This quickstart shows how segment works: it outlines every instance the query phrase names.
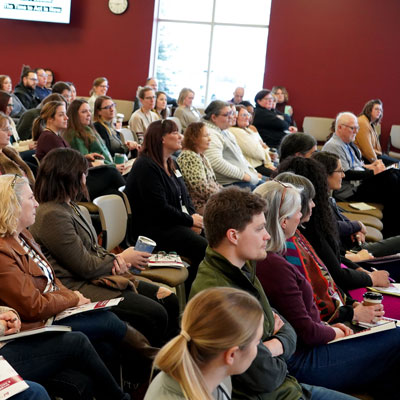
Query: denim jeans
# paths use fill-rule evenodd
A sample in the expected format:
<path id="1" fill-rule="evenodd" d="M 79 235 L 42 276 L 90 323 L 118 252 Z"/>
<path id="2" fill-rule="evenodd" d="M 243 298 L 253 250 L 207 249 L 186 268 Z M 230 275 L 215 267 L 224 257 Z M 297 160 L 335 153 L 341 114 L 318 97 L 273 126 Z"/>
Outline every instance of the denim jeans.
<path id="1" fill-rule="evenodd" d="M 297 378 L 299 382 L 316 385 L 340 391 L 363 391 L 368 390 L 375 398 L 390 399 L 398 398 L 399 385 L 398 378 L 400 371 L 400 327 L 391 330 L 325 345 L 316 346 L 310 349 L 297 351 L 288 362 L 289 373 Z"/>
<path id="2" fill-rule="evenodd" d="M 301 385 L 305 391 L 309 392 L 311 395 L 311 400 L 356 400 L 356 398 L 352 396 L 339 392 L 329 389 L 318 386 L 309 385 L 305 384 L 301 384 Z"/>
<path id="3" fill-rule="evenodd" d="M 29 388 L 22 392 L 12 397 L 13 399 L 14 400 L 50 400 L 50 398 L 47 393 L 47 392 L 44 388 L 44 387 L 34 382 L 28 381 L 25 382 L 29 385 Z"/>

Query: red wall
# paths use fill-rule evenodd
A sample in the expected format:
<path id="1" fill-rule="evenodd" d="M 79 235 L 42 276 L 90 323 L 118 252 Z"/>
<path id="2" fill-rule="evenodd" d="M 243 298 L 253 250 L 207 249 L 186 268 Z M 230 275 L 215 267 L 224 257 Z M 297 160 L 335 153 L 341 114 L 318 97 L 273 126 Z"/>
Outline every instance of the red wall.
<path id="1" fill-rule="evenodd" d="M 138 85 L 143 84 L 148 75 L 154 7 L 154 0 L 130 0 L 129 8 L 123 15 L 117 16 L 108 11 L 108 0 L 72 0 L 71 24 L 60 24 L 5 20 L 0 20 L 0 36 L 3 50 L 0 65 L 0 74 L 7 74 L 11 76 L 14 85 L 18 82 L 22 64 L 28 64 L 33 68 L 41 66 L 53 69 L 57 80 L 65 80 L 75 82 L 79 95 L 88 96 L 94 78 L 105 75 L 109 79 L 110 85 L 109 94 L 113 97 L 123 99 L 134 99 Z"/>
<path id="2" fill-rule="evenodd" d="M 264 85 L 269 88 L 275 85 L 283 85 L 288 89 L 298 125 L 302 125 L 304 115 L 314 116 L 333 117 L 339 112 L 346 110 L 360 113 L 365 102 L 374 98 L 380 98 L 384 104 L 384 117 L 382 123 L 383 142 L 385 142 L 392 124 L 400 124 L 400 114 L 397 108 L 397 94 L 400 90 L 399 55 L 400 31 L 399 27 L 400 1 L 396 0 L 376 1 L 372 0 L 273 0 L 267 54 L 267 61 Z"/>

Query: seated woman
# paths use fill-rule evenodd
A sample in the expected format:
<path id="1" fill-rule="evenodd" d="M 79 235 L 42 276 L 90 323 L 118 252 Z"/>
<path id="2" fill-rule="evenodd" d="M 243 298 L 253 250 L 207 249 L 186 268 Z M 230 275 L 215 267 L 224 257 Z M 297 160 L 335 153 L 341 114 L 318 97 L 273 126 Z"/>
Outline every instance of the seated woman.
<path id="1" fill-rule="evenodd" d="M 294 156 L 299 157 L 310 158 L 312 154 L 317 151 L 317 142 L 314 137 L 310 135 L 305 133 L 298 132 L 290 135 L 285 136 L 282 141 L 279 148 L 280 162 L 281 162 L 287 158 Z"/>
<path id="2" fill-rule="evenodd" d="M 169 117 L 170 115 L 170 111 L 167 105 L 167 95 L 165 92 L 161 91 L 156 91 L 155 96 L 156 94 L 156 100 L 154 109 L 152 111 L 156 113 L 159 117 L 161 119 L 165 119 Z"/>
<path id="3" fill-rule="evenodd" d="M 1 112 L 10 117 L 14 106 L 14 104 L 12 96 L 8 93 L 2 90 L 0 90 L 0 112 Z M 14 144 L 14 142 L 18 142 L 20 140 L 16 127 L 15 123 L 13 119 L 10 119 L 10 122 L 12 130 L 12 136 L 11 140 Z"/>
<path id="4" fill-rule="evenodd" d="M 158 250 L 173 251 L 190 259 L 189 278 L 185 281 L 187 295 L 197 272 L 199 263 L 203 260 L 207 243 L 206 239 L 200 235 L 203 225 L 203 217 L 196 213 L 180 171 L 176 167 L 171 155 L 182 148 L 181 143 L 183 137 L 178 131 L 176 124 L 171 119 L 152 122 L 146 132 L 141 150 L 128 178 L 125 191 L 129 199 L 132 210 L 133 232 L 134 238 L 142 234 L 156 241 Z"/>
<path id="5" fill-rule="evenodd" d="M 33 380 L 44 385 L 50 393 L 65 400 L 90 399 L 94 396 L 99 399 L 129 399 L 128 395 L 123 393 L 105 365 L 85 335 L 79 332 L 57 332 L 50 335 L 36 335 L 0 343 L 0 355 L 5 358 L 24 380 Z M 18 333 L 21 327 L 21 322 L 16 311 L 7 307 L 0 307 L 0 336 Z M 49 399 L 45 390 L 41 397 L 34 397 L 31 393 L 35 388 L 31 382 L 27 382 L 31 388 L 21 393 L 20 397 L 16 396 L 14 400 L 42 400 Z M 71 375 L 66 370 L 73 371 Z"/>
<path id="6" fill-rule="evenodd" d="M 288 104 L 289 99 L 289 95 L 287 90 L 285 87 L 281 86 L 274 86 L 272 89 L 271 93 L 276 96 L 276 104 L 275 109 L 281 113 L 288 115 L 290 118 L 290 124 L 294 126 L 296 126 L 293 116 L 294 111 L 292 106 Z"/>
<path id="7" fill-rule="evenodd" d="M 204 123 L 200 122 L 193 122 L 186 128 L 182 144 L 183 150 L 180 154 L 177 160 L 179 166 L 195 208 L 197 213 L 203 215 L 205 205 L 210 196 L 214 193 L 220 190 L 221 186 L 216 181 L 215 175 L 207 158 L 203 153 L 209 146 L 211 140 Z"/>
<path id="8" fill-rule="evenodd" d="M 322 165 L 313 159 L 307 159 L 299 157 L 294 157 L 284 161 L 278 168 L 279 172 L 290 171 L 308 178 L 313 184 L 316 190 L 316 195 L 314 201 L 316 205 L 314 212 L 306 224 L 306 228 L 300 229 L 327 267 L 338 286 L 346 292 L 353 289 L 369 286 L 389 286 L 388 273 L 385 271 L 380 271 L 368 272 L 347 258 L 340 251 L 340 241 L 336 222 L 331 209 L 329 206 L 327 180 L 327 176 Z M 340 264 L 344 264 L 347 268 L 342 268 Z"/>
<path id="9" fill-rule="evenodd" d="M 125 300 L 111 310 L 136 327 L 150 339 L 155 345 L 159 345 L 172 336 L 177 329 L 178 306 L 176 296 L 166 289 L 143 281 L 136 281 L 129 273 L 125 278 L 121 276 L 128 272 L 130 266 L 140 269 L 146 264 L 150 254 L 136 251 L 131 247 L 118 254 L 109 253 L 97 243 L 97 236 L 91 223 L 84 218 L 75 202 L 78 195 L 86 192 L 85 182 L 88 165 L 84 157 L 79 153 L 71 149 L 56 149 L 49 153 L 42 161 L 35 186 L 35 194 L 40 204 L 36 213 L 36 221 L 30 230 L 54 268 L 58 277 L 68 288 L 79 291 L 94 301 L 104 300 L 123 296 Z M 111 275 L 118 275 L 116 288 L 105 284 L 106 280 L 113 280 Z M 137 287 L 133 289 L 129 279 L 132 279 Z"/>
<path id="10" fill-rule="evenodd" d="M 66 102 L 52 101 L 47 103 L 41 108 L 39 117 L 34 122 L 32 130 L 32 136 L 34 141 L 37 141 L 36 156 L 40 161 L 51 149 L 62 147 L 67 148 L 71 146 L 63 139 L 62 134 L 67 127 L 68 118 L 66 114 Z"/>
<path id="11" fill-rule="evenodd" d="M 103 77 L 97 77 L 93 82 L 92 88 L 90 91 L 90 97 L 88 101 L 89 106 L 92 113 L 94 112 L 94 105 L 96 100 L 98 96 L 105 96 L 107 93 L 109 86 L 107 78 Z"/>
<path id="12" fill-rule="evenodd" d="M 192 104 L 194 99 L 195 93 L 191 89 L 187 88 L 183 88 L 180 93 L 177 101 L 178 103 L 178 107 L 175 111 L 174 116 L 180 120 L 183 131 L 188 127 L 190 123 L 195 122 L 199 122 L 201 118 L 201 114 Z"/>
<path id="13" fill-rule="evenodd" d="M 125 141 L 124 136 L 117 131 L 114 126 L 114 119 L 116 116 L 116 111 L 115 104 L 110 96 L 98 96 L 94 105 L 94 127 L 103 140 L 112 156 L 116 153 L 120 153 L 128 155 L 129 152 L 138 149 L 138 143 L 134 141 Z"/>
<path id="14" fill-rule="evenodd" d="M 259 132 L 261 137 L 266 145 L 270 147 L 278 148 L 283 138 L 289 133 L 297 132 L 297 128 L 291 125 L 290 117 L 277 111 L 273 108 L 275 100 L 273 95 L 270 90 L 264 89 L 256 94 L 255 99 L 256 105 L 253 123 Z"/>
<path id="15" fill-rule="evenodd" d="M 218 183 L 224 186 L 231 185 L 254 189 L 261 179 L 261 175 L 251 166 L 245 158 L 233 134 L 229 130 L 232 112 L 230 108 L 230 104 L 219 100 L 215 100 L 209 104 L 205 111 L 204 122 L 211 139 L 209 148 L 204 152 L 210 162 L 217 179 Z"/>
<path id="16" fill-rule="evenodd" d="M 365 104 L 361 113 L 358 117 L 359 130 L 358 131 L 354 142 L 360 150 L 363 158 L 367 164 L 371 163 L 380 158 L 386 166 L 399 162 L 400 161 L 385 154 L 383 154 L 378 135 L 377 129 L 380 125 L 383 115 L 383 102 L 379 99 L 374 99 L 369 101 Z"/>
<path id="17" fill-rule="evenodd" d="M 236 125 L 230 128 L 229 131 L 233 133 L 239 146 L 241 149 L 244 156 L 251 166 L 255 168 L 257 172 L 265 176 L 270 176 L 272 172 L 275 168 L 269 155 L 269 148 L 262 140 L 258 132 L 249 128 L 251 116 L 244 106 L 238 104 L 236 107 L 237 114 Z"/>
<path id="18" fill-rule="evenodd" d="M 2 212 L 0 216 L 0 304 L 12 308 L 17 311 L 20 316 L 23 330 L 52 323 L 70 326 L 75 331 L 80 331 L 86 334 L 106 364 L 114 371 L 119 365 L 121 355 L 126 362 L 126 372 L 131 379 L 135 379 L 135 364 L 132 359 L 137 360 L 138 355 L 149 361 L 154 355 L 157 349 L 153 348 L 142 334 L 118 318 L 115 313 L 105 310 L 76 314 L 58 321 L 54 321 L 55 315 L 69 308 L 85 304 L 91 302 L 80 291 L 67 289 L 56 276 L 52 267 L 27 229 L 34 223 L 38 204 L 29 186 L 27 179 L 18 175 L 1 175 L 0 180 L 0 199 Z M 69 152 L 73 151 L 68 149 L 60 149 L 54 151 Z M 115 266 L 116 274 L 121 272 Z"/>
<path id="19" fill-rule="evenodd" d="M 313 288 L 297 266 L 287 261 L 284 257 L 286 250 L 286 241 L 294 235 L 302 217 L 300 192 L 294 186 L 276 181 L 263 183 L 256 191 L 267 201 L 266 218 L 266 228 L 272 237 L 267 244 L 268 257 L 257 264 L 257 274 L 272 305 L 285 317 L 295 330 L 298 336 L 297 349 L 293 356 L 288 360 L 289 371 L 300 381 L 342 391 L 370 390 L 375 398 L 396 398 L 398 391 L 396 377 L 400 369 L 400 332 L 399 328 L 329 344 L 331 340 L 350 336 L 354 332 L 344 324 L 332 321 L 332 325 L 323 323 L 314 297 Z M 383 313 L 381 303 L 370 307 L 378 319 Z M 373 368 L 365 367 L 373 364 Z"/>
<path id="20" fill-rule="evenodd" d="M 31 186 L 35 185 L 34 184 L 34 177 L 32 172 L 28 165 L 22 159 L 19 154 L 13 147 L 9 146 L 10 138 L 12 135 L 12 121 L 10 117 L 1 112 L 0 113 L 0 174 L 12 174 L 10 173 L 18 174 L 22 176 L 26 176 Z"/>
<path id="21" fill-rule="evenodd" d="M 11 113 L 11 117 L 14 118 L 19 118 L 26 110 L 25 106 L 22 103 L 17 96 L 13 93 L 12 92 L 12 83 L 11 78 L 7 75 L 0 75 L 0 90 L 2 90 L 11 95 L 11 96 L 13 100 L 13 107 Z"/>
<path id="22" fill-rule="evenodd" d="M 182 319 L 182 329 L 179 335 L 161 349 L 154 362 L 155 367 L 163 371 L 152 381 L 144 400 L 188 398 L 194 400 L 231 399 L 231 384 L 229 376 L 243 373 L 252 363 L 257 353 L 257 348 L 263 333 L 263 311 L 258 301 L 251 295 L 246 292 L 232 288 L 213 288 L 204 290 L 192 298 L 186 306 Z M 242 324 L 245 319 L 247 324 Z"/>
<path id="23" fill-rule="evenodd" d="M 375 257 L 381 257 L 398 253 L 400 246 L 400 236 L 395 236 L 376 242 L 367 243 L 365 237 L 366 229 L 364 225 L 361 221 L 350 221 L 347 217 L 343 215 L 333 198 L 329 196 L 329 205 L 337 222 L 341 246 L 343 250 L 349 250 L 355 247 L 359 246 L 369 253 L 359 252 L 357 260 L 360 261 L 365 260 L 366 255 L 371 254 Z M 324 167 L 327 174 L 327 183 L 329 192 L 340 189 L 343 176 L 341 163 L 339 157 L 335 154 L 321 151 L 313 155 L 313 159 L 321 163 Z M 321 190 L 316 181 L 316 191 Z"/>

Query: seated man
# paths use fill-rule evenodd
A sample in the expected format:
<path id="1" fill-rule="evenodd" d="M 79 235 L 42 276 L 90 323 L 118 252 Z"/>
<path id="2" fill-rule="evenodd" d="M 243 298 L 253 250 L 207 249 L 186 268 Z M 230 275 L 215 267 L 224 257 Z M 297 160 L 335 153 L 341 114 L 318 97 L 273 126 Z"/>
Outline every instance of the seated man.
<path id="1" fill-rule="evenodd" d="M 134 135 L 134 139 L 137 143 L 139 134 L 144 134 L 151 123 L 155 121 L 160 119 L 158 115 L 155 112 L 151 111 L 155 106 L 155 102 L 156 98 L 154 90 L 151 87 L 147 86 L 140 90 L 139 95 L 142 106 L 132 114 L 129 121 L 129 127 Z"/>
<path id="2" fill-rule="evenodd" d="M 38 81 L 35 89 L 35 93 L 36 95 L 40 100 L 41 101 L 46 97 L 51 94 L 51 90 L 46 87 L 47 81 L 47 74 L 43 68 L 36 68 L 35 71 L 36 72 Z"/>
<path id="3" fill-rule="evenodd" d="M 357 118 L 355 115 L 349 112 L 339 113 L 336 119 L 335 132 L 329 141 L 323 146 L 322 150 L 338 155 L 341 162 L 342 170 L 334 172 L 345 174 L 343 183 L 340 189 L 334 191 L 334 197 L 339 200 L 354 201 L 363 201 L 381 203 L 384 205 L 383 216 L 383 233 L 384 237 L 394 236 L 400 234 L 400 220 L 398 210 L 398 201 L 400 194 L 400 171 L 393 169 L 387 169 L 381 160 L 377 160 L 370 164 L 365 164 L 362 160 L 361 153 L 354 143 L 355 137 L 359 128 Z"/>
<path id="4" fill-rule="evenodd" d="M 352 397 L 319 387 L 299 384 L 296 379 L 288 375 L 286 362 L 294 353 L 296 346 L 296 335 L 292 327 L 276 313 L 271 308 L 260 283 L 255 274 L 255 263 L 250 262 L 266 258 L 266 244 L 270 236 L 265 227 L 265 202 L 259 196 L 232 186 L 212 196 L 206 206 L 204 217 L 205 232 L 209 243 L 205 258 L 201 263 L 190 293 L 190 298 L 205 288 L 220 286 L 224 287 L 228 286 L 244 290 L 255 296 L 260 302 L 264 311 L 264 331 L 262 339 L 258 346 L 257 356 L 246 372 L 232 378 L 234 399 L 284 399 L 348 399 Z"/>
<path id="5" fill-rule="evenodd" d="M 240 104 L 243 100 L 244 94 L 244 88 L 242 87 L 238 87 L 234 90 L 233 95 L 234 97 L 230 100 L 228 101 L 231 103 L 235 105 L 236 105 Z"/>
<path id="6" fill-rule="evenodd" d="M 14 93 L 16 95 L 27 110 L 36 107 L 40 103 L 40 99 L 36 96 L 35 90 L 37 82 L 37 76 L 36 72 L 28 68 L 24 67 L 21 76 L 21 81 L 17 84 L 15 88 Z"/>

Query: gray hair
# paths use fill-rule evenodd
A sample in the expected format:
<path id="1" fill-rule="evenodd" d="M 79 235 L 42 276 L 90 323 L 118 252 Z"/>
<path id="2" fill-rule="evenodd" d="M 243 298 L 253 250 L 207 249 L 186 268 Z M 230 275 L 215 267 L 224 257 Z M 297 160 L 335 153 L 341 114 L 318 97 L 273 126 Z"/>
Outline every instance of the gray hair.
<path id="1" fill-rule="evenodd" d="M 355 114 L 351 112 L 345 111 L 347 112 L 341 112 L 336 116 L 335 127 L 335 131 L 337 131 L 338 125 L 342 124 L 343 119 L 347 119 L 349 117 L 354 117 L 357 121 L 357 118 Z"/>
<path id="2" fill-rule="evenodd" d="M 266 223 L 266 229 L 272 237 L 267 243 L 266 251 L 268 251 L 280 253 L 286 250 L 286 239 L 285 234 L 281 226 L 281 222 L 286 218 L 291 218 L 301 206 L 301 199 L 300 195 L 301 189 L 297 188 L 291 184 L 286 183 L 284 184 L 278 181 L 272 180 L 265 183 L 257 187 L 254 191 L 254 193 L 258 194 L 266 201 L 267 205 L 265 213 Z"/>
<path id="3" fill-rule="evenodd" d="M 218 116 L 223 108 L 226 107 L 230 107 L 230 103 L 224 101 L 218 100 L 213 100 L 215 101 L 211 102 L 205 110 L 205 114 L 203 118 L 206 120 L 210 121 L 212 116 L 213 115 L 214 115 Z"/>

